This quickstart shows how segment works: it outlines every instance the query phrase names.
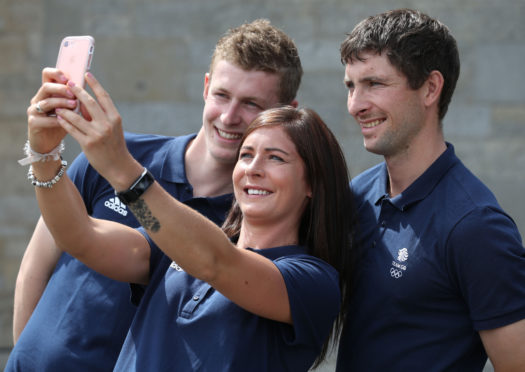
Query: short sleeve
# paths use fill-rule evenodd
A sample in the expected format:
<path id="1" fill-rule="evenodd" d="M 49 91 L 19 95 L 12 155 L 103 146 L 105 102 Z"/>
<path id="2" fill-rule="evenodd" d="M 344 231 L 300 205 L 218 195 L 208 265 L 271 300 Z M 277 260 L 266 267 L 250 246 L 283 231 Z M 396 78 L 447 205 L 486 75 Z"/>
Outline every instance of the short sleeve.
<path id="1" fill-rule="evenodd" d="M 453 277 L 457 280 L 458 286 L 468 307 L 473 324 L 474 329 L 479 330 L 498 328 L 525 318 L 525 251 L 518 230 L 512 219 L 499 210 L 487 207 L 474 210 L 462 219 L 455 227 L 451 233 L 448 245 L 449 263 Z"/>
<path id="2" fill-rule="evenodd" d="M 80 182 L 83 180 L 85 173 L 86 169 L 89 165 L 87 159 L 83 153 L 80 153 L 73 161 L 70 165 L 67 171 L 68 175 L 77 186 L 78 188 Z"/>
<path id="3" fill-rule="evenodd" d="M 89 166 L 87 159 L 83 153 L 80 153 L 73 161 L 69 166 L 67 172 L 69 177 L 80 191 L 83 196 L 84 193 L 82 192 L 85 187 L 86 171 Z"/>
<path id="4" fill-rule="evenodd" d="M 341 302 L 337 271 L 325 262 L 312 256 L 286 256 L 286 258 L 276 260 L 275 263 L 283 276 L 288 293 L 293 322 L 293 336 L 286 340 L 287 344 L 300 345 L 312 345 L 319 349 L 326 340 L 333 326 L 334 321 L 339 311 Z"/>
<path id="5" fill-rule="evenodd" d="M 150 282 L 151 284 L 152 279 L 164 256 L 164 254 L 157 246 L 149 236 L 146 231 L 143 227 L 138 227 L 137 229 L 146 239 L 149 244 L 150 248 L 150 267 L 149 272 Z M 144 295 L 147 285 L 136 284 L 134 283 L 130 283 L 131 297 L 131 301 L 134 305 L 138 306 Z"/>
<path id="6" fill-rule="evenodd" d="M 90 165 L 84 153 L 80 153 L 69 166 L 67 172 L 68 176 L 73 182 L 79 191 L 89 214 L 93 214 L 93 207 L 98 196 L 102 191 L 102 184 L 107 183 L 103 177 Z"/>

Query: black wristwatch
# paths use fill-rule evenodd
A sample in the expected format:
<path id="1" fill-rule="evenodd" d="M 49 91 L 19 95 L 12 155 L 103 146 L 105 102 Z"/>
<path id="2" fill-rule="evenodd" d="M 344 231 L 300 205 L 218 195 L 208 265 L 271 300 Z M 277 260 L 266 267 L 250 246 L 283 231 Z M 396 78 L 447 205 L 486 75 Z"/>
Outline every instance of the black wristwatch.
<path id="1" fill-rule="evenodd" d="M 135 201 L 153 184 L 155 180 L 152 174 L 144 167 L 144 170 L 137 180 L 126 190 L 119 192 L 115 191 L 115 195 L 119 198 L 121 202 L 127 205 Z"/>

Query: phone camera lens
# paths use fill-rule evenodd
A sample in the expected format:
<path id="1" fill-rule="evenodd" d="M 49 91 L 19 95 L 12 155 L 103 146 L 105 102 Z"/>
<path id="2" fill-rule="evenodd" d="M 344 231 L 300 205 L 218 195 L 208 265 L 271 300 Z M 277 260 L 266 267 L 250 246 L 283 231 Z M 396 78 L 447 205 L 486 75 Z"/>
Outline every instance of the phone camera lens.
<path id="1" fill-rule="evenodd" d="M 68 41 L 65 41 L 64 44 L 65 47 L 68 47 L 69 43 Z"/>

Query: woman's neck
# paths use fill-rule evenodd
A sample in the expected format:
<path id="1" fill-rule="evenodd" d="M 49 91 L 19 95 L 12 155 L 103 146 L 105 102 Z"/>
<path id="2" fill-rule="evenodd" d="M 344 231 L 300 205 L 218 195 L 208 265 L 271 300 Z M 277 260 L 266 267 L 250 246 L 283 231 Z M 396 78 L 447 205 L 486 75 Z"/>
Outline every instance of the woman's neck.
<path id="1" fill-rule="evenodd" d="M 298 226 L 291 226 L 288 224 L 264 224 L 250 223 L 244 220 L 241 226 L 241 230 L 237 244 L 237 247 L 243 249 L 247 248 L 262 249 L 290 245 L 297 245 L 299 241 L 298 234 Z"/>

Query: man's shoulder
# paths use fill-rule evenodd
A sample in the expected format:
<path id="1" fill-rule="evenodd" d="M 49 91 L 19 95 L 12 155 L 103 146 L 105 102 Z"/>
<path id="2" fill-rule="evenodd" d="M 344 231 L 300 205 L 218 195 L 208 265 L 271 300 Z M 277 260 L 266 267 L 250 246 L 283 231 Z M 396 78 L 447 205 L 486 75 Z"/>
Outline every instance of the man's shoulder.
<path id="1" fill-rule="evenodd" d="M 163 179 L 163 175 L 169 180 L 174 180 L 173 174 L 179 174 L 183 172 L 184 166 L 184 152 L 187 144 L 195 135 L 186 135 L 176 137 L 126 132 L 125 135 L 126 144 L 131 155 L 140 163 L 144 166 L 159 180 Z M 105 179 L 91 166 L 83 153 L 80 153 L 77 157 L 69 169 L 68 174 L 84 197 L 86 199 L 88 194 L 95 200 L 96 196 L 106 192 L 111 193 L 112 189 Z M 84 202 L 88 202 L 87 198 Z M 181 176 L 178 178 L 185 178 Z"/>
<path id="2" fill-rule="evenodd" d="M 129 151 L 135 159 L 150 170 L 157 179 L 162 174 L 170 179 L 174 179 L 168 175 L 179 174 L 179 177 L 186 178 L 180 173 L 183 173 L 185 158 L 185 154 L 188 144 L 195 136 L 195 134 L 186 135 L 174 137 L 148 134 L 126 133 L 126 143 Z"/>
<path id="3" fill-rule="evenodd" d="M 517 229 L 512 217 L 508 215 L 500 205 L 492 191 L 461 162 L 457 162 L 442 177 L 433 189 L 421 203 L 421 208 L 427 216 L 431 213 L 436 215 L 435 221 L 439 221 L 439 225 L 443 228 L 442 232 L 454 230 L 456 235 L 468 236 L 471 243 L 492 231 L 502 228 L 514 235 Z M 447 216 L 447 218 L 440 218 L 440 216 Z"/>
<path id="4" fill-rule="evenodd" d="M 438 190 L 447 195 L 448 199 L 455 200 L 456 205 L 462 205 L 469 209 L 489 207 L 499 209 L 501 209 L 496 198 L 491 190 L 473 173 L 460 161 L 447 172 L 438 185 Z"/>
<path id="5" fill-rule="evenodd" d="M 156 151 L 160 151 L 165 148 L 169 148 L 173 146 L 185 146 L 195 136 L 194 134 L 179 136 L 168 136 L 153 134 L 144 134 L 140 133 L 126 132 L 124 136 L 125 138 L 126 144 L 131 154 L 135 156 L 137 152 L 141 153 L 147 150 L 155 149 Z"/>

